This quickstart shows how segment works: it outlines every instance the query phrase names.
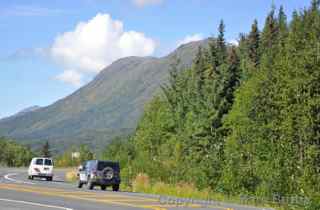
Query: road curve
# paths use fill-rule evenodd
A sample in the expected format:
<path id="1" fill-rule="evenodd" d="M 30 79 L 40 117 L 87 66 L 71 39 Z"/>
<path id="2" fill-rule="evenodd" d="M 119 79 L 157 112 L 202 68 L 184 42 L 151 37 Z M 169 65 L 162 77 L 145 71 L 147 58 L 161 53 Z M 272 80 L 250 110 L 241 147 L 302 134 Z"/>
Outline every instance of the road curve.
<path id="1" fill-rule="evenodd" d="M 206 207 L 199 205 L 178 206 L 165 204 L 159 200 L 159 196 L 138 193 L 122 192 L 102 191 L 98 189 L 90 191 L 85 189 L 79 189 L 73 184 L 64 182 L 64 170 L 55 170 L 55 176 L 53 181 L 49 182 L 42 180 L 28 180 L 27 177 L 26 169 L 0 168 L 0 210 L 50 210 L 117 210 L 173 210 L 192 209 L 205 210 L 209 209 L 214 210 L 269 210 L 269 209 L 221 203 L 212 203 Z"/>

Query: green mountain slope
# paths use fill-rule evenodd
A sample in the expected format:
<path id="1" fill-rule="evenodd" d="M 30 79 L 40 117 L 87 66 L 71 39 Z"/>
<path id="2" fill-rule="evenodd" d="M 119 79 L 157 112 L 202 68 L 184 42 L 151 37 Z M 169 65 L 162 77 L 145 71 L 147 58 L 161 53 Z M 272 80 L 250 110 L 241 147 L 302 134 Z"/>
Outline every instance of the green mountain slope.
<path id="1" fill-rule="evenodd" d="M 179 58 L 183 66 L 190 66 L 199 46 L 207 47 L 209 41 L 207 40 L 183 45 L 167 56 L 162 58 L 146 57 L 129 57 L 118 60 L 106 68 L 92 81 L 72 94 L 60 100 L 49 106 L 19 115 L 7 118 L 0 121 L 0 136 L 6 136 L 14 138 L 23 143 L 30 143 L 35 147 L 39 146 L 39 141 L 48 140 L 58 152 L 72 144 L 81 143 L 85 143 L 96 149 L 105 144 L 111 139 L 119 135 L 125 135 L 133 130 L 143 110 L 144 105 L 166 80 L 170 66 L 175 61 L 175 57 Z"/>

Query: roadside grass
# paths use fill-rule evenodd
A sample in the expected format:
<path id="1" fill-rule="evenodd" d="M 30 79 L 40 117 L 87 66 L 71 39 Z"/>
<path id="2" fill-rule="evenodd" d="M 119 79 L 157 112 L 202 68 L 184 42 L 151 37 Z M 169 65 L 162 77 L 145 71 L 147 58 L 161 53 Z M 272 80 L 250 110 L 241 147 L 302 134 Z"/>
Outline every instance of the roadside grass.
<path id="1" fill-rule="evenodd" d="M 139 173 L 128 186 L 128 184 L 131 181 L 123 182 L 121 190 L 125 189 L 128 191 L 146 193 L 173 197 L 174 198 L 192 199 L 197 200 L 212 201 L 246 205 L 276 209 L 277 210 L 302 210 L 306 208 L 299 207 L 272 205 L 268 203 L 264 203 L 258 202 L 254 200 L 242 200 L 240 196 L 230 196 L 220 193 L 215 192 L 208 188 L 200 190 L 196 188 L 194 184 L 190 183 L 180 182 L 176 184 L 169 184 L 159 181 L 152 181 L 148 175 L 143 173 Z"/>
<path id="2" fill-rule="evenodd" d="M 177 185 L 168 184 L 160 181 L 152 183 L 149 178 L 148 175 L 142 173 L 137 175 L 137 177 L 133 180 L 132 185 L 132 191 L 135 192 L 142 192 L 156 194 L 160 195 L 173 196 L 183 198 L 204 199 L 208 199 L 212 194 L 212 192 L 208 189 L 198 190 L 193 184 L 181 182 L 176 184 Z"/>
<path id="3" fill-rule="evenodd" d="M 262 203 L 252 200 L 248 200 L 245 202 L 241 200 L 240 196 L 230 196 L 220 193 L 215 192 L 208 188 L 200 190 L 196 188 L 194 184 L 190 183 L 180 182 L 176 184 L 169 184 L 164 182 L 151 180 L 149 176 L 143 173 L 139 173 L 132 181 L 125 177 L 122 177 L 122 181 L 120 187 L 121 191 L 146 193 L 158 195 L 169 196 L 175 198 L 184 198 L 189 199 L 210 201 L 223 202 L 255 206 L 271 208 L 278 210 L 303 210 L 304 208 L 284 206 L 272 205 L 266 203 Z M 77 178 L 77 168 L 67 168 L 65 175 L 65 180 L 72 183 L 76 182 Z"/>
<path id="4" fill-rule="evenodd" d="M 168 184 L 164 182 L 159 181 L 151 182 L 149 176 L 140 172 L 132 182 L 131 190 L 134 192 L 139 192 L 150 193 L 160 195 L 170 196 L 182 198 L 186 198 L 199 199 L 208 200 L 210 199 L 218 201 L 225 201 L 226 196 L 222 194 L 212 192 L 209 188 L 204 189 L 200 190 L 196 188 L 194 184 L 190 183 L 180 182 L 176 184 Z"/>
<path id="5" fill-rule="evenodd" d="M 77 169 L 75 168 L 70 168 L 72 169 L 68 169 L 65 174 L 65 181 L 70 182 L 76 182 L 77 180 Z"/>

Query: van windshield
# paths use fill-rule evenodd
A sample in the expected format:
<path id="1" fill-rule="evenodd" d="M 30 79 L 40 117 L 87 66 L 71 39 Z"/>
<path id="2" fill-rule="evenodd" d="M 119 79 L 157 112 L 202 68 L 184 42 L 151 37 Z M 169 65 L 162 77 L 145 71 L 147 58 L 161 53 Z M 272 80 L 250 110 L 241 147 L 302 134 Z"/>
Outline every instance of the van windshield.
<path id="1" fill-rule="evenodd" d="M 52 160 L 48 159 L 45 159 L 45 165 L 50 166 L 52 165 Z"/>
<path id="2" fill-rule="evenodd" d="M 43 165 L 43 159 L 36 159 L 36 160 L 35 164 L 38 165 Z"/>

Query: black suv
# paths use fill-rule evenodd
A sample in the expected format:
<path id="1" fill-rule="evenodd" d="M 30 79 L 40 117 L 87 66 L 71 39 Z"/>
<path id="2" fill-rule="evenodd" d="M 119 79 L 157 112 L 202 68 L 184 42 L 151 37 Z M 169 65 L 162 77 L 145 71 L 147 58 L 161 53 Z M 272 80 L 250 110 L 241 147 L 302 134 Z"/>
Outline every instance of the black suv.
<path id="1" fill-rule="evenodd" d="M 119 163 L 117 162 L 106 161 L 96 160 L 88 160 L 90 161 L 86 161 L 83 165 L 79 166 L 78 179 L 79 177 L 78 186 L 80 188 L 85 184 L 86 184 L 88 189 L 92 190 L 95 186 L 100 186 L 102 190 L 105 190 L 107 186 L 112 186 L 113 191 L 117 191 L 119 190 L 120 182 L 121 182 L 120 177 L 120 170 Z"/>

